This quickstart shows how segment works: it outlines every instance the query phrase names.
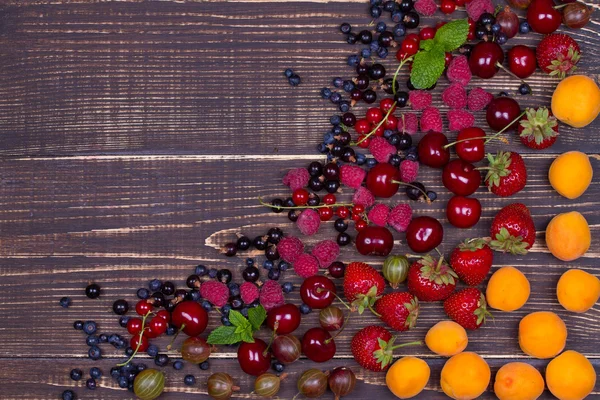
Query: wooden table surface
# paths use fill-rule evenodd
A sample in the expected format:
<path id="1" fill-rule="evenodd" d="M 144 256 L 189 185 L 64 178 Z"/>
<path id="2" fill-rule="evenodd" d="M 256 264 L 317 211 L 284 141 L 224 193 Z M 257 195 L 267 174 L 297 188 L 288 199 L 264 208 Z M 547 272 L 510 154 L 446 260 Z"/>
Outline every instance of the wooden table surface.
<path id="1" fill-rule="evenodd" d="M 105 376 L 94 393 L 69 379 L 70 368 L 100 365 L 106 374 L 123 354 L 105 346 L 105 358 L 97 364 L 88 359 L 84 335 L 71 327 L 74 319 L 96 320 L 102 332 L 123 332 L 109 308 L 117 297 L 135 301 L 135 291 L 154 277 L 182 285 L 196 264 L 230 268 L 238 280 L 245 255 L 227 260 L 214 250 L 240 233 L 255 236 L 276 225 L 292 235 L 299 233 L 283 214 L 274 214 L 257 204 L 257 197 L 287 196 L 280 179 L 285 171 L 323 158 L 314 151 L 336 110 L 317 94 L 335 76 L 351 76 L 344 58 L 354 50 L 337 30 L 342 21 L 365 27 L 369 22 L 365 1 L 317 2 L 258 0 L 251 2 L 109 2 L 4 0 L 0 8 L 0 325 L 0 399 L 56 399 L 65 388 L 73 388 L 81 399 L 121 399 L 133 397 Z M 486 235 L 495 212 L 504 205 L 518 200 L 530 206 L 538 232 L 536 244 L 527 256 L 496 255 L 495 266 L 514 265 L 523 270 L 533 285 L 529 303 L 516 313 L 495 312 L 495 319 L 469 335 L 469 350 L 479 352 L 494 370 L 512 360 L 526 361 L 543 370 L 548 361 L 530 359 L 521 352 L 516 339 L 518 320 L 533 310 L 555 310 L 566 322 L 569 334 L 566 348 L 581 351 L 600 371 L 600 305 L 583 314 L 568 313 L 556 302 L 555 287 L 560 274 L 570 267 L 580 267 L 600 275 L 600 186 L 597 178 L 583 196 L 573 202 L 560 196 L 548 185 L 547 170 L 556 153 L 578 149 L 594 155 L 593 166 L 599 173 L 600 123 L 600 119 L 582 130 L 561 125 L 559 141 L 548 151 L 530 152 L 508 135 L 513 149 L 523 153 L 530 174 L 526 189 L 509 199 L 498 198 L 481 189 L 478 194 L 484 206 L 482 221 L 472 230 L 462 231 L 448 226 L 443 209 L 450 193 L 442 187 L 438 172 L 424 167 L 421 179 L 441 197 L 431 205 L 416 204 L 417 213 L 440 218 L 447 229 L 441 249 L 447 254 L 463 238 Z M 391 398 L 382 375 L 361 370 L 351 359 L 349 340 L 360 327 L 378 320 L 366 314 L 354 320 L 337 342 L 337 358 L 320 366 L 303 359 L 286 369 L 291 375 L 282 387 L 281 398 L 292 398 L 299 371 L 315 366 L 324 369 L 346 364 L 354 369 L 360 381 L 351 398 Z M 549 254 L 544 243 L 544 228 L 555 213 L 578 209 L 591 225 L 593 240 L 588 254 L 573 263 L 560 262 Z M 204 382 L 209 373 L 187 364 L 181 372 L 168 367 L 165 400 L 207 397 Z M 598 79 L 600 72 L 600 22 L 594 21 L 582 30 L 568 32 L 582 45 L 580 72 Z M 211 362 L 211 372 L 229 371 L 243 389 L 236 397 L 250 398 L 252 380 L 237 367 L 234 348 L 222 347 Z M 438 375 L 444 362 L 424 347 L 411 347 L 402 353 L 423 356 L 432 367 L 431 380 L 419 399 L 442 399 Z M 548 105 L 556 81 L 538 71 L 529 79 L 535 95 L 517 98 L 522 106 Z M 400 340 L 422 339 L 428 328 L 444 317 L 441 304 L 424 303 L 416 329 L 400 335 Z M 501 73 L 493 80 L 471 82 L 497 94 L 501 89 L 515 93 L 519 83 Z M 301 87 L 291 88 L 281 74 L 285 68 L 292 68 L 304 78 Z M 92 281 L 102 285 L 103 294 L 99 300 L 85 299 L 83 288 Z M 348 247 L 341 254 L 342 261 L 367 260 L 378 266 L 382 260 L 358 256 Z M 532 34 L 512 39 L 509 43 L 536 45 L 541 36 Z M 309 243 L 334 236 L 330 221 Z M 317 324 L 317 312 L 305 318 L 298 334 Z M 183 376 L 192 372 L 200 382 L 192 387 L 183 386 Z M 66 310 L 57 305 L 61 296 L 71 296 L 74 305 Z M 396 234 L 396 252 L 407 252 L 402 235 Z M 442 78 L 434 92 L 436 103 L 447 82 Z M 391 69 L 398 65 L 392 55 L 383 63 Z M 299 283 L 290 270 L 282 280 Z M 482 112 L 476 114 L 477 125 L 485 126 Z M 590 397 L 600 398 L 600 382 Z M 211 328 L 219 323 L 217 315 L 211 315 Z M 290 301 L 300 303 L 296 290 Z M 489 391 L 482 398 L 495 398 Z"/>

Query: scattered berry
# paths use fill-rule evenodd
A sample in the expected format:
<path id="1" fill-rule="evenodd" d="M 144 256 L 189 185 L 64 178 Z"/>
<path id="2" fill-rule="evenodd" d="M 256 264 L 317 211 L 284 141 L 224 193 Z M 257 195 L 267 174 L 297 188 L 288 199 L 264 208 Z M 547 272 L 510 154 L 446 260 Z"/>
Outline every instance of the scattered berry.
<path id="1" fill-rule="evenodd" d="M 240 285 L 240 294 L 242 301 L 246 304 L 250 304 L 259 298 L 259 292 L 258 288 L 254 283 L 250 282 L 245 282 Z"/>
<path id="2" fill-rule="evenodd" d="M 302 234 L 308 236 L 314 235 L 318 231 L 320 224 L 320 218 L 319 213 L 312 209 L 305 209 L 299 216 L 296 222 L 297 225 Z"/>
<path id="3" fill-rule="evenodd" d="M 366 188 L 361 186 L 355 192 L 353 196 L 353 203 L 356 205 L 361 205 L 367 208 L 371 206 L 375 203 L 375 198 L 373 194 Z"/>
<path id="4" fill-rule="evenodd" d="M 493 4 L 492 0 L 472 0 L 465 5 L 466 10 L 468 15 L 472 20 L 477 21 L 479 20 L 482 14 L 487 13 L 493 14 L 495 10 L 494 4 Z"/>
<path id="5" fill-rule="evenodd" d="M 418 132 L 418 119 L 416 114 L 410 113 L 403 113 L 399 119 L 397 127 L 398 131 L 410 134 L 414 134 Z"/>
<path id="6" fill-rule="evenodd" d="M 313 255 L 305 253 L 296 258 L 295 262 L 293 263 L 294 271 L 301 277 L 305 278 L 313 276 L 318 273 L 319 265 L 319 261 Z"/>
<path id="7" fill-rule="evenodd" d="M 287 172 L 283 179 L 283 184 L 290 187 L 292 191 L 303 188 L 307 186 L 310 178 L 310 175 L 306 168 L 296 168 L 298 169 L 293 169 Z"/>
<path id="8" fill-rule="evenodd" d="M 287 236 L 282 238 L 277 245 L 277 250 L 281 258 L 282 259 L 288 262 L 293 263 L 298 256 L 304 252 L 304 245 L 301 240 L 295 237 L 291 236 Z"/>
<path id="9" fill-rule="evenodd" d="M 415 1 L 413 6 L 415 10 L 416 11 L 420 14 L 426 16 L 432 16 L 435 12 L 437 10 L 437 6 L 434 0 L 419 0 Z"/>
<path id="10" fill-rule="evenodd" d="M 59 301 L 60 306 L 64 308 L 68 308 L 71 304 L 71 299 L 68 297 L 62 297 Z"/>
<path id="11" fill-rule="evenodd" d="M 355 165 L 345 164 L 340 169 L 340 182 L 344 185 L 355 189 L 360 187 L 365 178 L 366 174 L 365 170 Z"/>
<path id="12" fill-rule="evenodd" d="M 332 263 L 336 260 L 339 255 L 340 249 L 338 245 L 335 241 L 329 240 L 323 240 L 315 245 L 312 250 L 311 253 L 317 260 L 321 268 L 326 268 Z"/>
<path id="13" fill-rule="evenodd" d="M 416 161 L 405 159 L 400 164 L 400 177 L 402 182 L 407 182 L 407 183 L 415 181 L 417 179 L 419 170 L 419 163 Z"/>
<path id="14" fill-rule="evenodd" d="M 459 131 L 463 129 L 468 128 L 473 126 L 475 121 L 473 114 L 466 110 L 449 110 L 447 114 L 448 122 L 448 129 L 451 131 Z"/>
<path id="15" fill-rule="evenodd" d="M 479 87 L 470 90 L 468 96 L 467 101 L 468 109 L 472 111 L 479 111 L 483 109 L 493 100 L 494 96 L 483 89 Z"/>
<path id="16" fill-rule="evenodd" d="M 399 204 L 390 211 L 388 219 L 388 225 L 395 229 L 396 231 L 401 232 L 405 232 L 412 218 L 412 210 L 409 204 Z"/>
<path id="17" fill-rule="evenodd" d="M 442 93 L 442 99 L 444 103 L 449 107 L 453 109 L 461 109 L 467 107 L 467 93 L 465 88 L 462 84 L 458 83 L 453 83 L 445 89 Z"/>
<path id="18" fill-rule="evenodd" d="M 225 283 L 214 281 L 205 281 L 200 288 L 200 293 L 203 298 L 211 303 L 217 307 L 222 307 L 228 302 L 229 296 L 229 289 Z"/>
<path id="19" fill-rule="evenodd" d="M 465 86 L 471 81 L 472 75 L 469 66 L 467 57 L 463 55 L 454 56 L 447 68 L 446 75 L 449 81 L 453 83 L 458 83 Z"/>
<path id="20" fill-rule="evenodd" d="M 386 226 L 389 213 L 390 213 L 389 207 L 384 204 L 380 203 L 373 206 L 368 213 L 368 217 L 369 221 L 370 221 L 376 225 L 381 226 Z"/>
<path id="21" fill-rule="evenodd" d="M 431 131 L 442 132 L 443 126 L 441 115 L 438 109 L 434 107 L 427 107 L 423 112 L 421 116 L 420 124 L 420 128 L 421 132 L 425 133 Z"/>
<path id="22" fill-rule="evenodd" d="M 412 109 L 418 111 L 423 110 L 428 107 L 432 104 L 432 94 L 427 91 L 423 90 L 413 90 L 409 92 L 409 102 Z"/>
<path id="23" fill-rule="evenodd" d="M 391 155 L 396 154 L 397 150 L 395 146 L 390 144 L 385 138 L 377 136 L 373 137 L 369 146 L 369 150 L 373 156 L 378 162 L 383 163 L 388 161 Z"/>
<path id="24" fill-rule="evenodd" d="M 277 282 L 273 280 L 269 280 L 262 286 L 260 294 L 260 304 L 268 311 L 273 308 L 278 306 L 284 304 L 285 301 L 281 287 Z"/>

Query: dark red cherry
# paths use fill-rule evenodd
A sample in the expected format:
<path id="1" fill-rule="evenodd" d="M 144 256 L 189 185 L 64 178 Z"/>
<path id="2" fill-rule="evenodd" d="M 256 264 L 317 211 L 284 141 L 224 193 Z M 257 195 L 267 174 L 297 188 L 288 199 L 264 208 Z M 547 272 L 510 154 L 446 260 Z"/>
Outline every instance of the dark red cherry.
<path id="1" fill-rule="evenodd" d="M 461 228 L 469 228 L 475 225 L 479 221 L 481 214 L 481 204 L 476 198 L 472 198 L 460 196 L 454 196 L 447 202 L 446 214 L 449 222 L 456 227 Z"/>
<path id="2" fill-rule="evenodd" d="M 369 170 L 366 177 L 366 186 L 375 197 L 386 198 L 391 197 L 398 192 L 399 185 L 392 181 L 400 181 L 399 169 L 388 163 L 379 163 Z"/>
<path id="3" fill-rule="evenodd" d="M 493 98 L 488 106 L 486 112 L 486 121 L 492 130 L 499 131 L 510 125 L 507 129 L 511 130 L 518 128 L 518 121 L 515 121 L 521 113 L 521 109 L 517 101 L 512 98 L 504 96 Z"/>
<path id="4" fill-rule="evenodd" d="M 533 0 L 527 10 L 527 21 L 534 32 L 545 34 L 549 34 L 557 30 L 562 21 L 562 14 L 554 8 L 555 5 L 553 0 Z"/>
<path id="5" fill-rule="evenodd" d="M 454 146 L 458 157 L 467 162 L 473 163 L 481 161 L 485 156 L 485 139 L 480 139 L 486 136 L 485 132 L 480 128 L 476 127 L 469 127 L 471 128 L 466 128 L 460 131 L 457 137 L 457 141 L 460 141 Z"/>
<path id="6" fill-rule="evenodd" d="M 406 233 L 406 240 L 409 247 L 414 251 L 420 253 L 428 252 L 436 248 L 441 242 L 443 238 L 443 228 L 441 224 L 437 219 L 427 216 L 418 216 L 420 217 L 413 218 L 409 224 Z"/>
<path id="7" fill-rule="evenodd" d="M 336 352 L 336 346 L 334 341 L 329 332 L 322 328 L 316 327 L 308 330 L 304 335 L 301 342 L 303 352 L 307 358 L 315 362 L 325 362 L 333 358 Z"/>
<path id="8" fill-rule="evenodd" d="M 266 372 L 270 368 L 271 360 L 271 354 L 267 350 L 267 345 L 262 339 L 255 338 L 253 343 L 242 342 L 238 348 L 237 357 L 239 363 L 243 371 L 249 375 L 258 376 Z"/>
<path id="9" fill-rule="evenodd" d="M 393 236 L 387 228 L 378 226 L 369 226 L 359 232 L 355 240 L 356 247 L 359 253 L 363 255 L 386 256 L 391 253 L 394 243 Z"/>
<path id="10" fill-rule="evenodd" d="M 516 45 L 509 50 L 507 54 L 508 69 L 521 79 L 524 79 L 530 76 L 534 73 L 537 66 L 537 62 L 535 53 L 533 49 L 524 45 Z"/>
<path id="11" fill-rule="evenodd" d="M 475 192 L 479 187 L 482 179 L 479 171 L 475 169 L 475 166 L 467 162 L 460 159 L 456 159 L 449 162 L 444 168 L 442 174 L 442 181 L 445 187 L 456 195 L 467 196 Z"/>
<path id="12" fill-rule="evenodd" d="M 449 148 L 443 147 L 448 144 L 448 140 L 446 136 L 439 132 L 430 131 L 422 137 L 418 144 L 418 151 L 419 161 L 423 164 L 435 168 L 441 168 L 448 163 L 450 156 Z"/>
<path id="13" fill-rule="evenodd" d="M 504 57 L 503 50 L 498 43 L 489 41 L 481 41 L 475 45 L 471 51 L 469 58 L 469 66 L 472 73 L 480 78 L 487 79 L 491 78 L 498 72 L 499 68 L 498 64 L 502 64 Z"/>
<path id="14" fill-rule="evenodd" d="M 336 289 L 334 283 L 328 278 L 324 276 L 318 275 L 307 278 L 304 280 L 300 288 L 300 296 L 303 302 L 314 309 L 320 309 L 328 307 L 335 299 Z"/>
<path id="15" fill-rule="evenodd" d="M 296 305 L 287 303 L 272 309 L 267 313 L 266 324 L 271 330 L 275 330 L 275 325 L 277 322 L 277 328 L 276 332 L 279 334 L 287 334 L 296 330 L 301 322 L 301 313 Z"/>
<path id="16" fill-rule="evenodd" d="M 208 317 L 207 313 L 198 302 L 192 301 L 183 301 L 176 306 L 171 315 L 171 323 L 176 327 L 182 329 L 183 332 L 189 336 L 197 336 L 204 332 L 208 323 Z"/>

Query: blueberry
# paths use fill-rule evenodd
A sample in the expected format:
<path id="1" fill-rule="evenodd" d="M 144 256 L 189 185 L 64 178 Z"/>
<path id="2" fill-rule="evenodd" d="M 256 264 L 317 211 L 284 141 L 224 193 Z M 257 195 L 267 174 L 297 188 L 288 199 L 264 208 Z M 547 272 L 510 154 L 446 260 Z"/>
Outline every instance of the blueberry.
<path id="1" fill-rule="evenodd" d="M 301 81 L 300 75 L 294 74 L 288 78 L 288 81 L 290 85 L 295 87 L 296 86 L 300 85 Z"/>
<path id="2" fill-rule="evenodd" d="M 83 371 L 80 369 L 75 368 L 70 371 L 70 378 L 74 381 L 78 381 L 82 378 L 83 374 Z"/>
<path id="3" fill-rule="evenodd" d="M 349 44 L 355 44 L 359 39 L 359 37 L 350 32 L 350 33 L 347 34 L 346 41 Z"/>
<path id="4" fill-rule="evenodd" d="M 372 52 L 379 50 L 380 46 L 378 42 L 376 41 L 374 41 L 370 43 L 370 48 Z"/>
<path id="5" fill-rule="evenodd" d="M 230 296 L 239 296 L 240 294 L 240 289 L 238 284 L 235 284 L 229 287 Z"/>
<path id="6" fill-rule="evenodd" d="M 65 390 L 62 394 L 62 399 L 65 400 L 74 400 L 75 398 L 75 393 L 71 390 Z"/>
<path id="7" fill-rule="evenodd" d="M 368 168 L 371 168 L 377 165 L 377 161 L 373 158 L 369 158 L 366 160 L 366 164 Z"/>
<path id="8" fill-rule="evenodd" d="M 92 367 L 90 370 L 90 376 L 95 379 L 100 379 L 103 375 L 102 371 L 98 368 L 96 367 Z"/>
<path id="9" fill-rule="evenodd" d="M 263 263 L 263 268 L 267 269 L 268 270 L 272 269 L 274 266 L 274 265 L 273 261 L 269 260 L 265 260 Z"/>
<path id="10" fill-rule="evenodd" d="M 394 29 L 393 33 L 396 38 L 404 36 L 406 33 L 406 27 L 401 22 L 394 27 Z"/>
<path id="11" fill-rule="evenodd" d="M 204 300 L 201 305 L 207 311 L 211 311 L 213 307 L 212 308 L 212 304 L 209 301 L 205 300 Z"/>
<path id="12" fill-rule="evenodd" d="M 221 323 L 226 326 L 230 326 L 232 325 L 228 317 L 226 316 L 222 316 L 221 319 Z"/>
<path id="13" fill-rule="evenodd" d="M 278 280 L 280 277 L 280 272 L 278 269 L 274 269 L 269 270 L 268 277 L 269 279 L 274 280 Z"/>
<path id="14" fill-rule="evenodd" d="M 317 151 L 322 154 L 328 153 L 329 150 L 326 144 L 324 143 L 319 143 L 316 148 L 317 148 Z"/>
<path id="15" fill-rule="evenodd" d="M 98 360 L 102 357 L 102 353 L 100 348 L 96 346 L 92 346 L 88 351 L 88 357 L 93 360 Z"/>
<path id="16" fill-rule="evenodd" d="M 150 293 L 148 289 L 144 288 L 140 288 L 139 290 L 138 288 L 137 294 L 136 292 L 138 298 L 141 299 L 148 299 L 148 298 L 150 295 Z"/>
<path id="17" fill-rule="evenodd" d="M 86 339 L 86 344 L 89 346 L 94 346 L 99 344 L 100 342 L 97 335 L 88 335 Z"/>
<path id="18" fill-rule="evenodd" d="M 289 293 L 293 291 L 293 283 L 289 282 L 285 282 L 282 286 L 282 289 L 284 293 Z"/>
<path id="19" fill-rule="evenodd" d="M 124 376 L 120 376 L 118 379 L 118 383 L 119 387 L 123 388 L 127 388 L 129 384 L 128 378 Z"/>
<path id="20" fill-rule="evenodd" d="M 436 192 L 432 191 L 427 191 L 426 194 L 430 201 L 435 201 L 437 199 L 437 195 Z"/>
<path id="21" fill-rule="evenodd" d="M 531 93 L 531 87 L 526 83 L 522 83 L 519 87 L 519 89 L 518 90 L 521 95 L 527 95 Z"/>
<path id="22" fill-rule="evenodd" d="M 254 264 L 254 259 L 250 258 L 247 258 L 246 261 L 246 265 L 249 266 L 253 266 Z"/>
<path id="23" fill-rule="evenodd" d="M 300 313 L 305 315 L 310 313 L 313 310 L 307 304 L 303 303 L 299 306 Z"/>
<path id="24" fill-rule="evenodd" d="M 345 80 L 344 83 L 343 88 L 345 92 L 350 92 L 355 89 L 355 84 L 350 80 Z"/>
<path id="25" fill-rule="evenodd" d="M 401 157 L 397 154 L 394 154 L 390 156 L 389 163 L 390 164 L 395 167 L 399 167 L 401 161 Z"/>
<path id="26" fill-rule="evenodd" d="M 208 276 L 213 279 L 217 276 L 218 271 L 214 268 L 211 268 L 208 272 Z"/>
<path id="27" fill-rule="evenodd" d="M 162 283 L 161 281 L 157 279 L 154 279 L 150 281 L 148 287 L 150 291 L 154 292 L 160 290 Z"/>
<path id="28" fill-rule="evenodd" d="M 340 93 L 334 92 L 330 97 L 330 101 L 335 104 L 339 103 L 342 99 L 342 97 Z"/>
<path id="29" fill-rule="evenodd" d="M 349 111 L 350 107 L 350 102 L 346 101 L 341 101 L 338 106 L 339 110 L 344 113 Z"/>
<path id="30" fill-rule="evenodd" d="M 118 367 L 112 367 L 110 371 L 110 376 L 114 378 L 118 378 L 120 375 L 120 368 Z"/>
<path id="31" fill-rule="evenodd" d="M 157 366 L 163 367 L 167 365 L 169 361 L 169 359 L 168 355 L 164 354 L 159 354 L 155 356 L 154 361 Z"/>
<path id="32" fill-rule="evenodd" d="M 97 326 L 95 322 L 93 321 L 86 321 L 83 325 L 83 330 L 86 334 L 90 335 L 95 333 L 97 329 Z"/>
<path id="33" fill-rule="evenodd" d="M 173 365 L 172 365 L 175 370 L 179 370 L 183 369 L 184 365 L 184 363 L 180 360 L 178 360 L 174 362 Z"/>
<path id="34" fill-rule="evenodd" d="M 178 329 L 173 325 L 169 324 L 168 329 L 167 327 L 166 335 L 168 336 L 172 336 L 176 333 Z"/>
<path id="35" fill-rule="evenodd" d="M 223 316 L 227 316 L 231 310 L 232 308 L 230 304 L 226 304 L 222 307 L 221 308 L 221 313 Z"/>
<path id="36" fill-rule="evenodd" d="M 530 26 L 527 21 L 524 21 L 520 23 L 519 27 L 519 31 L 521 34 L 525 34 L 529 33 L 531 29 Z"/>
<path id="37" fill-rule="evenodd" d="M 362 153 L 357 153 L 356 156 L 357 164 L 359 165 L 363 165 L 366 161 L 366 156 Z"/>
<path id="38" fill-rule="evenodd" d="M 152 344 L 150 345 L 149 345 L 146 351 L 146 352 L 150 357 L 154 357 L 158 354 L 159 350 L 157 346 Z"/>
<path id="39" fill-rule="evenodd" d="M 404 15 L 405 14 L 400 11 L 396 11 L 391 14 L 391 20 L 395 23 L 399 23 L 403 21 Z"/>
<path id="40" fill-rule="evenodd" d="M 348 34 L 351 30 L 351 25 L 348 23 L 345 22 L 340 25 L 340 31 L 345 34 Z"/>
<path id="41" fill-rule="evenodd" d="M 199 366 L 201 370 L 208 370 L 209 368 L 209 362 L 207 361 L 200 363 Z"/>
<path id="42" fill-rule="evenodd" d="M 207 267 L 203 265 L 199 265 L 195 267 L 195 275 L 202 276 L 206 275 L 208 271 Z"/>
<path id="43" fill-rule="evenodd" d="M 284 74 L 286 78 L 290 78 L 294 73 L 293 74 L 293 70 L 288 68 L 284 72 Z"/>
<path id="44" fill-rule="evenodd" d="M 371 56 L 371 52 L 370 48 L 366 48 L 361 50 L 361 57 L 364 58 L 370 58 Z M 350 92 L 352 89 L 346 91 Z"/>
<path id="45" fill-rule="evenodd" d="M 376 26 L 376 31 L 380 33 L 385 31 L 387 27 L 385 22 L 381 21 L 382 22 L 378 22 Z M 385 11 L 389 11 L 391 10 L 387 10 Z M 388 3 L 387 1 L 386 3 Z M 385 6 L 384 7 L 385 9 Z"/>
<path id="46" fill-rule="evenodd" d="M 352 67 L 354 67 L 359 64 L 360 60 L 361 59 L 357 56 L 359 55 L 349 55 L 347 59 L 347 64 Z"/>
<path id="47" fill-rule="evenodd" d="M 382 12 L 382 8 L 378 6 L 374 5 L 375 6 L 371 6 L 370 10 L 370 14 L 372 18 L 378 18 L 381 16 Z"/>
<path id="48" fill-rule="evenodd" d="M 280 261 L 278 267 L 280 271 L 284 271 L 288 269 L 290 265 L 285 261 Z"/>
<path id="49" fill-rule="evenodd" d="M 119 319 L 119 325 L 124 328 L 126 328 L 128 323 L 130 319 L 130 317 L 128 316 L 121 316 Z"/>
<path id="50" fill-rule="evenodd" d="M 341 122 L 341 117 L 338 115 L 332 115 L 329 120 L 331 124 L 335 126 L 335 125 L 339 125 Z"/>
<path id="51" fill-rule="evenodd" d="M 273 362 L 272 367 L 273 370 L 279 373 L 283 372 L 285 368 L 285 366 L 281 363 L 277 361 L 275 362 Z"/>
<path id="52" fill-rule="evenodd" d="M 127 357 L 131 357 L 133 355 L 134 351 L 134 349 L 132 347 L 128 346 L 125 350 L 125 352 L 124 352 Z"/>
<path id="53" fill-rule="evenodd" d="M 383 47 L 381 47 L 377 52 L 378 57 L 382 59 L 384 59 L 388 56 L 389 52 L 387 48 Z"/>
<path id="54" fill-rule="evenodd" d="M 337 77 L 332 80 L 332 82 L 333 86 L 337 88 L 341 88 L 343 85 L 344 80 L 340 77 Z"/>
<path id="55" fill-rule="evenodd" d="M 501 45 L 505 44 L 508 40 L 508 38 L 506 34 L 502 32 L 501 32 L 497 34 L 496 38 L 496 42 Z"/>
<path id="56" fill-rule="evenodd" d="M 248 316 L 248 308 L 246 307 L 244 307 L 240 309 L 240 312 L 243 316 L 247 318 Z"/>
<path id="57" fill-rule="evenodd" d="M 195 384 L 196 380 L 194 376 L 192 375 L 186 375 L 184 378 L 184 384 L 188 386 L 191 386 Z"/>
<path id="58" fill-rule="evenodd" d="M 89 378 L 86 382 L 86 387 L 90 390 L 95 390 L 97 386 L 96 380 L 92 378 Z"/>
<path id="59" fill-rule="evenodd" d="M 494 24 L 493 24 L 491 28 L 492 32 L 492 33 L 497 34 L 501 31 L 501 27 L 500 24 L 496 23 Z"/>
<path id="60" fill-rule="evenodd" d="M 323 99 L 329 99 L 329 96 L 330 98 L 332 92 L 331 91 L 330 89 L 325 87 L 321 89 L 320 94 Z"/>
<path id="61" fill-rule="evenodd" d="M 60 306 L 64 308 L 68 308 L 71 304 L 71 299 L 68 297 L 62 297 L 59 301 Z"/>

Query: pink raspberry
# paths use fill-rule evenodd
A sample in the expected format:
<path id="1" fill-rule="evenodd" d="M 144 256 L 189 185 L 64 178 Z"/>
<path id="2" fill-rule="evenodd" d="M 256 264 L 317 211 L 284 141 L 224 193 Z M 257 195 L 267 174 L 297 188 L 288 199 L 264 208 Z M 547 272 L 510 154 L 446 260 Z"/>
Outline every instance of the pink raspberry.
<path id="1" fill-rule="evenodd" d="M 467 102 L 469 110 L 474 111 L 479 111 L 483 109 L 491 102 L 493 98 L 492 94 L 479 87 L 477 87 L 469 91 Z"/>
<path id="2" fill-rule="evenodd" d="M 373 206 L 368 213 L 368 219 L 376 225 L 381 226 L 386 226 L 388 217 L 390 211 L 388 206 L 382 203 L 378 203 Z"/>
<path id="3" fill-rule="evenodd" d="M 409 204 L 399 204 L 392 209 L 388 218 L 388 224 L 393 228 L 399 232 L 405 232 L 412 218 L 412 210 Z"/>
<path id="4" fill-rule="evenodd" d="M 445 89 L 442 93 L 442 99 L 445 104 L 449 107 L 453 109 L 461 109 L 466 107 L 467 103 L 467 93 L 465 88 L 462 84 L 458 83 L 453 83 Z"/>
<path id="5" fill-rule="evenodd" d="M 307 278 L 316 275 L 318 272 L 319 266 L 319 262 L 314 256 L 310 254 L 305 253 L 300 255 L 293 264 L 294 270 L 296 274 L 303 278 Z"/>
<path id="6" fill-rule="evenodd" d="M 229 296 L 229 290 L 226 284 L 220 282 L 214 281 L 206 281 L 201 284 L 200 291 L 201 296 L 217 307 L 222 307 L 228 302 Z"/>
<path id="7" fill-rule="evenodd" d="M 301 240 L 295 237 L 291 236 L 286 236 L 281 239 L 277 245 L 277 250 L 281 258 L 285 261 L 290 263 L 294 262 L 296 258 L 304 252 L 304 245 Z"/>
<path id="8" fill-rule="evenodd" d="M 492 0 L 472 0 L 465 5 L 466 10 L 469 17 L 474 21 L 478 21 L 481 15 L 486 12 L 493 14 L 495 9 Z"/>
<path id="9" fill-rule="evenodd" d="M 400 176 L 402 181 L 408 183 L 416 181 L 418 175 L 419 169 L 419 162 L 415 161 L 405 159 L 405 160 L 401 161 L 399 169 L 400 171 Z"/>
<path id="10" fill-rule="evenodd" d="M 272 309 L 285 303 L 284 295 L 281 287 L 277 281 L 273 280 L 268 280 L 262 287 L 260 291 L 260 297 L 259 297 L 261 305 L 268 311 Z"/>
<path id="11" fill-rule="evenodd" d="M 283 179 L 283 184 L 290 187 L 291 191 L 307 186 L 310 178 L 310 174 L 308 172 L 306 168 L 297 168 L 287 172 Z"/>
<path id="12" fill-rule="evenodd" d="M 414 4 L 414 8 L 418 13 L 422 15 L 429 16 L 433 15 L 437 9 L 437 6 L 434 0 L 417 0 Z"/>
<path id="13" fill-rule="evenodd" d="M 453 58 L 450 63 L 447 69 L 446 75 L 449 81 L 453 83 L 459 83 L 465 86 L 468 84 L 472 77 L 467 57 L 463 55 L 458 55 Z"/>
<path id="14" fill-rule="evenodd" d="M 414 134 L 418 132 L 418 119 L 415 113 L 403 113 L 399 119 L 397 129 L 401 132 L 410 134 Z"/>
<path id="15" fill-rule="evenodd" d="M 373 156 L 378 162 L 383 163 L 387 162 L 392 154 L 396 154 L 397 150 L 395 146 L 390 144 L 385 138 L 377 136 L 373 137 L 369 146 L 369 150 Z"/>
<path id="16" fill-rule="evenodd" d="M 459 131 L 465 128 L 472 127 L 474 124 L 475 119 L 473 115 L 469 111 L 463 110 L 448 110 L 447 117 L 449 122 L 448 126 L 450 131 Z"/>
<path id="17" fill-rule="evenodd" d="M 432 94 L 424 90 L 413 90 L 409 92 L 409 102 L 413 110 L 417 110 L 419 111 L 424 109 L 430 106 L 432 102 Z"/>
<path id="18" fill-rule="evenodd" d="M 317 259 L 321 268 L 327 268 L 332 263 L 336 260 L 340 253 L 340 249 L 338 245 L 335 241 L 331 240 L 323 240 L 315 245 L 310 253 Z"/>
<path id="19" fill-rule="evenodd" d="M 259 289 L 254 283 L 250 282 L 245 282 L 240 285 L 240 294 L 242 301 L 246 304 L 250 304 L 259 298 Z"/>
<path id="20" fill-rule="evenodd" d="M 314 234 L 318 231 L 320 224 L 320 218 L 319 213 L 312 209 L 305 209 L 299 216 L 296 223 L 301 233 L 307 236 L 310 236 Z"/>
<path id="21" fill-rule="evenodd" d="M 373 205 L 375 201 L 374 195 L 365 187 L 361 186 L 355 192 L 353 196 L 353 203 L 356 205 L 362 205 L 367 208 Z"/>
<path id="22" fill-rule="evenodd" d="M 340 169 L 340 182 L 344 185 L 355 189 L 361 186 L 361 185 L 364 180 L 366 173 L 361 167 L 353 165 L 348 164 L 344 164 Z"/>
<path id="23" fill-rule="evenodd" d="M 421 132 L 427 133 L 425 132 L 431 131 L 442 132 L 443 127 L 441 115 L 438 109 L 434 107 L 427 107 L 422 113 L 420 122 Z"/>

